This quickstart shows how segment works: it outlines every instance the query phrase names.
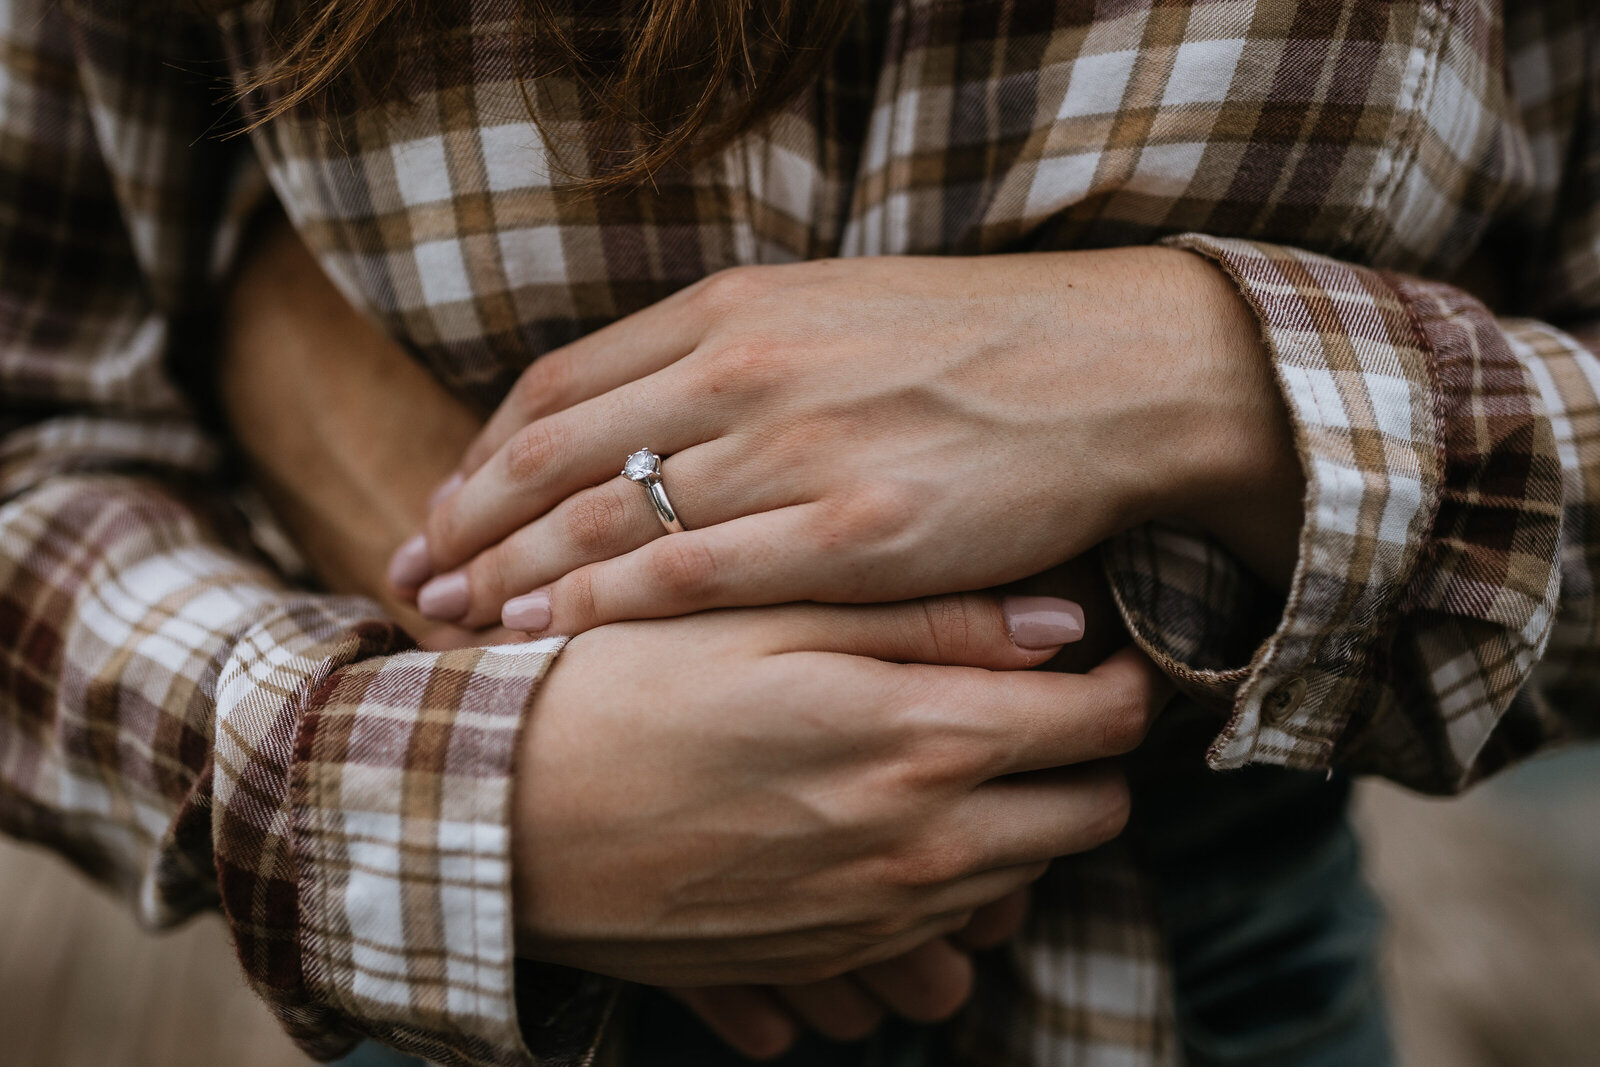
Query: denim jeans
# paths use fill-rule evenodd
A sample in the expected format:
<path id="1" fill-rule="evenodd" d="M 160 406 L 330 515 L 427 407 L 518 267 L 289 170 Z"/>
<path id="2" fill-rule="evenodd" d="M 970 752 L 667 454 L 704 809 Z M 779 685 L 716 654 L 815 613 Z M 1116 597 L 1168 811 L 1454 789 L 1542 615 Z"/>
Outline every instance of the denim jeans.
<path id="1" fill-rule="evenodd" d="M 1158 782 L 1136 782 L 1133 834 L 1144 865 L 1155 877 L 1173 968 L 1176 1024 L 1188 1067 L 1388 1067 L 1394 1062 L 1378 973 L 1382 912 L 1361 874 L 1358 845 L 1347 820 L 1348 780 L 1264 766 Z"/>

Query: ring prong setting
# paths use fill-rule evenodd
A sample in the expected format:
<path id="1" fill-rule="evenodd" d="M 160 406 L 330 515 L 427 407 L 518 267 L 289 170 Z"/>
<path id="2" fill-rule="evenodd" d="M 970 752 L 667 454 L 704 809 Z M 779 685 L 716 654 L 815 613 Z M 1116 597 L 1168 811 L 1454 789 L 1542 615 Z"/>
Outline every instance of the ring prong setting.
<path id="1" fill-rule="evenodd" d="M 647 448 L 643 448 L 628 456 L 621 474 L 634 482 L 645 483 L 660 477 L 661 458 Z"/>

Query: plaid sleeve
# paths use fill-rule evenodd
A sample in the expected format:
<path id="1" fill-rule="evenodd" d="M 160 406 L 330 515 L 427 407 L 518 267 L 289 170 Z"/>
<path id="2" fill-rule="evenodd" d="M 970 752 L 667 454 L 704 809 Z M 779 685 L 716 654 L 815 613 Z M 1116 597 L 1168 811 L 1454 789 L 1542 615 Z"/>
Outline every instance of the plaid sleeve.
<path id="1" fill-rule="evenodd" d="M 367 1033 L 445 1064 L 568 1064 L 589 1054 L 604 994 L 591 979 L 543 983 L 541 997 L 523 1004 L 512 949 L 509 805 L 516 732 L 557 645 L 422 654 L 367 601 L 297 592 L 260 561 L 216 480 L 217 453 L 175 375 L 207 350 L 195 323 L 251 182 L 243 142 L 210 139 L 215 88 L 170 57 L 198 54 L 204 44 L 180 24 L 130 25 L 80 4 L 27 0 L 0 6 L 0 828 L 58 851 L 131 902 L 145 923 L 169 925 L 203 908 L 221 908 L 248 979 L 308 1053 L 330 1058 Z"/>
<path id="2" fill-rule="evenodd" d="M 1195 693 L 1231 703 L 1232 713 L 1209 755 L 1218 769 L 1257 762 L 1380 773 L 1427 791 L 1450 792 L 1513 757 L 1574 730 L 1600 693 L 1592 673 L 1558 691 L 1533 681 L 1540 663 L 1592 662 L 1596 654 L 1595 601 L 1596 358 L 1577 338 L 1536 321 L 1498 320 L 1477 301 L 1446 285 L 1370 270 L 1297 250 L 1241 240 L 1185 235 L 1173 243 L 1208 257 L 1232 277 L 1258 316 L 1288 405 L 1308 483 L 1297 570 L 1277 625 L 1242 658 L 1218 640 L 1252 596 L 1203 537 L 1187 531 L 1138 530 L 1108 548 L 1107 561 L 1134 633 Z M 1174 609 L 1198 604 L 1206 607 L 1180 621 Z"/>
<path id="3" fill-rule="evenodd" d="M 1193 695 L 1232 709 L 1209 755 L 1217 768 L 1257 761 L 1316 769 L 1332 764 L 1385 775 L 1427 791 L 1450 792 L 1549 742 L 1600 732 L 1600 184 L 1600 37 L 1585 10 L 1570 4 L 1509 6 L 1495 84 L 1511 107 L 1496 133 L 1522 145 L 1533 196 L 1502 204 L 1472 232 L 1501 317 L 1453 287 L 1269 244 L 1188 234 L 1169 241 L 1209 258 L 1229 275 L 1257 313 L 1291 416 L 1308 484 L 1298 566 L 1286 600 L 1263 589 L 1214 541 L 1197 531 L 1167 525 L 1142 527 L 1108 545 L 1104 557 L 1124 614 L 1137 637 Z"/>

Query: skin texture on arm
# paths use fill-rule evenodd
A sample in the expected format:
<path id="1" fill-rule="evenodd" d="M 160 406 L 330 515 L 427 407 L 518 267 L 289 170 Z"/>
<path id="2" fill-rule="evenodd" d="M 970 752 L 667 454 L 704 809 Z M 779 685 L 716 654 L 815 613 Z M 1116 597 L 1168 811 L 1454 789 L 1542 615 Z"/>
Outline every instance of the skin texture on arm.
<path id="1" fill-rule="evenodd" d="M 384 560 L 426 517 L 429 492 L 452 471 L 481 426 L 481 420 L 343 298 L 281 216 L 262 224 L 236 278 L 225 309 L 223 360 L 219 383 L 228 425 L 251 465 L 252 478 L 318 577 L 332 590 L 371 596 L 423 644 L 440 647 L 466 642 L 470 634 L 422 617 L 384 581 Z"/>

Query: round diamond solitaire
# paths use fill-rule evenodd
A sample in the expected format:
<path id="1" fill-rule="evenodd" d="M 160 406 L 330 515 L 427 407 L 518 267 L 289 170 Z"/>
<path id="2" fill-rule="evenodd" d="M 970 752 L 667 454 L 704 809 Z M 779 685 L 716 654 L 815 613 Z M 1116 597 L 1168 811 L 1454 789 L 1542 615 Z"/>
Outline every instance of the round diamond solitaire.
<path id="1" fill-rule="evenodd" d="M 629 456 L 621 473 L 626 477 L 636 482 L 644 483 L 660 476 L 660 457 L 647 448 L 642 448 Z"/>
<path id="2" fill-rule="evenodd" d="M 664 528 L 670 533 L 683 532 L 684 528 L 669 500 L 661 475 L 661 458 L 648 448 L 642 448 L 628 457 L 621 473 L 627 478 L 643 486 Z"/>

